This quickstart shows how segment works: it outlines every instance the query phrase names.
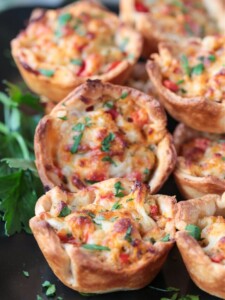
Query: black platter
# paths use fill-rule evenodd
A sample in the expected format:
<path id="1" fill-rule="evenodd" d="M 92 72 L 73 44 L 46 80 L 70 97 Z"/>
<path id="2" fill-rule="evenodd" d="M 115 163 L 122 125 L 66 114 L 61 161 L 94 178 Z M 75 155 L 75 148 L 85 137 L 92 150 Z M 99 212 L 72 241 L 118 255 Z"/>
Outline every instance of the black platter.
<path id="1" fill-rule="evenodd" d="M 65 300 L 71 300 L 90 299 L 90 297 L 83 296 L 65 286 L 56 278 L 47 264 L 32 235 L 24 234 L 26 233 L 17 234 L 11 237 L 4 236 L 4 224 L 0 223 L 1 234 L 0 239 L 0 300 L 37 300 L 37 294 L 42 296 L 46 300 L 42 287 L 42 283 L 47 280 L 56 285 L 56 297 L 51 299 L 56 299 L 59 295 Z M 1 64 L 0 73 L 0 87 L 3 88 L 2 80 L 6 79 L 11 82 L 22 81 L 16 68 L 13 64 L 9 54 L 10 45 L 10 41 L 24 27 L 33 7 L 26 7 L 24 8 L 17 8 L 8 10 L 0 14 L 0 60 Z M 205 293 L 196 287 L 196 286 L 191 280 L 188 274 L 176 247 L 174 247 L 170 253 L 166 262 L 162 270 L 151 284 L 152 286 L 164 289 L 168 287 L 175 287 L 180 289 L 182 295 L 190 294 L 195 295 L 199 295 L 201 300 L 208 300 L 219 299 Z M 116 298 L 118 300 L 140 300 L 159 299 L 163 297 L 170 298 L 173 293 L 167 293 L 154 290 L 148 287 L 137 291 L 127 292 L 120 292 L 102 295 L 91 296 L 91 300 L 111 300 Z M 181 199 L 172 176 L 164 186 L 159 193 L 171 195 L 176 195 L 178 200 Z M 172 132 L 177 123 L 169 117 L 169 130 Z M 28 271 L 30 275 L 27 279 L 23 274 L 23 270 Z M 117 11 L 117 7 L 110 7 L 112 10 Z"/>

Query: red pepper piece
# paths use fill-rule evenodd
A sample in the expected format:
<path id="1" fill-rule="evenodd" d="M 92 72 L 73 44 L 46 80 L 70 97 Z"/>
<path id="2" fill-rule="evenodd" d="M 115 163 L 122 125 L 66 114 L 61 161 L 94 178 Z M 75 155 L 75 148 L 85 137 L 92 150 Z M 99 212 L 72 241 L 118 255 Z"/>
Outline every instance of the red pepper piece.
<path id="1" fill-rule="evenodd" d="M 110 71 L 114 69 L 116 67 L 122 62 L 119 61 L 115 61 L 111 63 L 108 68 L 108 71 Z"/>
<path id="2" fill-rule="evenodd" d="M 120 257 L 121 261 L 126 264 L 129 263 L 129 255 L 125 253 L 121 253 L 119 257 Z"/>
<path id="3" fill-rule="evenodd" d="M 84 71 L 86 67 L 86 65 L 85 61 L 83 61 L 81 66 L 80 67 L 80 68 L 76 75 L 78 76 L 82 76 L 82 74 Z"/>
<path id="4" fill-rule="evenodd" d="M 155 216 L 159 213 L 157 205 L 151 205 L 150 208 L 150 214 L 153 216 Z"/>
<path id="5" fill-rule="evenodd" d="M 177 92 L 179 89 L 178 85 L 173 82 L 169 80 L 164 80 L 163 83 L 164 86 L 173 92 Z"/>
<path id="6" fill-rule="evenodd" d="M 142 3 L 143 2 L 136 1 L 135 3 L 135 7 L 136 11 L 141 12 L 149 12 L 149 8 Z"/>

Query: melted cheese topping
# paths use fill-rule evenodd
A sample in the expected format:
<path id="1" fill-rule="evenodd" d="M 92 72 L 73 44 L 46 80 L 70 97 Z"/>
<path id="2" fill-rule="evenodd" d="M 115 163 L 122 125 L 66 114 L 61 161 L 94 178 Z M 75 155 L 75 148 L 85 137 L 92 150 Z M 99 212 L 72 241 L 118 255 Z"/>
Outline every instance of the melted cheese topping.
<path id="1" fill-rule="evenodd" d="M 212 216 L 208 217 L 205 217 L 199 220 L 198 224 L 202 230 L 201 234 L 201 238 L 203 239 L 200 243 L 203 248 L 204 252 L 209 256 L 212 261 L 218 263 L 225 264 L 225 220 L 223 217 L 219 216 Z"/>
<path id="2" fill-rule="evenodd" d="M 58 141 L 53 153 L 55 166 L 51 171 L 58 174 L 62 180 L 63 187 L 71 191 L 75 191 L 84 187 L 90 184 L 114 177 L 125 177 L 132 180 L 137 180 L 145 182 L 149 181 L 157 165 L 157 145 L 165 135 L 166 129 L 157 132 L 152 126 L 151 120 L 146 109 L 133 99 L 125 89 L 119 98 L 114 100 L 112 96 L 103 95 L 89 111 L 79 111 L 79 117 L 77 111 L 67 110 L 65 105 L 59 113 L 61 115 L 55 118 L 54 122 L 56 127 L 54 131 L 58 133 Z"/>
<path id="3" fill-rule="evenodd" d="M 194 176 L 204 177 L 207 176 L 214 176 L 222 180 L 225 180 L 225 139 L 220 138 L 222 139 L 212 140 L 208 138 L 202 137 L 200 138 L 196 138 L 191 140 L 183 145 L 181 151 L 180 155 L 185 158 L 185 165 L 184 167 L 187 172 Z"/>
<path id="4" fill-rule="evenodd" d="M 176 93 L 184 97 L 190 97 L 203 96 L 208 100 L 223 102 L 225 97 L 225 37 L 219 36 L 209 37 L 204 38 L 202 41 L 191 40 L 181 45 L 180 47 L 176 44 L 172 44 L 167 48 L 161 49 L 160 54 L 156 59 L 161 69 L 164 78 L 163 81 L 164 86 Z"/>
<path id="5" fill-rule="evenodd" d="M 180 41 L 181 38 L 192 37 L 202 37 L 208 35 L 214 34 L 218 32 L 217 28 L 215 24 L 208 14 L 202 2 L 203 1 L 189 0 L 181 0 L 177 1 L 171 0 L 135 0 L 135 8 L 137 12 L 148 13 L 154 28 L 158 28 L 158 32 L 164 35 L 167 39 L 178 40 Z"/>
<path id="6" fill-rule="evenodd" d="M 90 77 L 96 75 L 101 75 L 109 72 L 118 66 L 123 60 L 133 62 L 134 58 L 130 48 L 132 49 L 130 40 L 123 29 L 118 30 L 119 25 L 119 21 L 116 15 L 110 13 L 105 10 L 95 6 L 90 6 L 85 3 L 78 3 L 59 10 L 49 10 L 44 13 L 37 19 L 30 22 L 26 30 L 21 33 L 17 38 L 17 42 L 19 50 L 18 56 L 22 65 L 29 71 L 47 77 L 51 77 L 54 81 L 58 78 L 62 81 L 68 82 L 73 81 L 75 77 Z"/>
<path id="7" fill-rule="evenodd" d="M 164 207 L 166 202 L 161 205 L 157 200 L 157 196 L 150 195 L 147 186 L 137 182 L 131 189 L 126 187 L 119 181 L 115 181 L 114 185 L 105 186 L 104 189 L 94 186 L 92 190 L 95 194 L 95 198 L 91 204 L 87 204 L 77 210 L 72 203 L 63 203 L 60 197 L 54 199 L 54 203 L 58 202 L 60 209 L 57 216 L 51 215 L 51 211 L 42 214 L 41 218 L 45 220 L 55 231 L 63 245 L 71 244 L 76 247 L 80 247 L 85 251 L 90 251 L 96 255 L 118 267 L 119 266 L 136 262 L 142 258 L 142 256 L 155 251 L 153 245 L 156 242 L 161 241 L 166 242 L 170 240 L 170 230 L 168 224 L 172 222 L 172 211 L 168 212 L 168 207 Z M 67 207 L 67 213 L 63 217 L 60 213 Z M 78 199 L 82 191 L 76 194 Z"/>

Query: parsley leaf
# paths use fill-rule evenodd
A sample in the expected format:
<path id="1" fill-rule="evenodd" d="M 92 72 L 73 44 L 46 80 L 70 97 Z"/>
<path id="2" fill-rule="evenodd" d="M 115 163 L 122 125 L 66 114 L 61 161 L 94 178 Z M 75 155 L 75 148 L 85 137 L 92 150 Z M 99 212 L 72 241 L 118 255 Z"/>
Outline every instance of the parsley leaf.
<path id="1" fill-rule="evenodd" d="M 54 75 L 55 71 L 54 70 L 46 69 L 39 69 L 39 73 L 46 77 L 52 77 Z"/>
<path id="2" fill-rule="evenodd" d="M 201 238 L 201 231 L 199 227 L 195 225 L 191 224 L 188 224 L 185 228 L 185 229 L 189 234 L 190 235 L 197 240 L 200 240 Z"/>
<path id="3" fill-rule="evenodd" d="M 109 156 L 106 156 L 102 158 L 102 161 L 106 161 L 114 165 L 114 166 L 118 166 L 117 165 L 113 159 Z"/>
<path id="4" fill-rule="evenodd" d="M 201 75 L 203 73 L 204 69 L 204 65 L 201 63 L 198 64 L 192 68 L 191 74 L 194 75 Z"/>
<path id="5" fill-rule="evenodd" d="M 92 125 L 91 123 L 91 119 L 88 117 L 85 118 L 85 123 L 78 123 L 74 126 L 73 126 L 72 130 L 73 130 L 77 132 L 81 132 L 79 134 L 73 137 L 74 142 L 70 150 L 71 153 L 74 154 L 76 153 L 80 144 L 83 134 L 84 131 L 86 127 L 90 127 Z"/>
<path id="6" fill-rule="evenodd" d="M 127 230 L 125 235 L 124 239 L 130 243 L 132 242 L 131 231 L 132 233 L 132 226 L 130 225 Z"/>
<path id="7" fill-rule="evenodd" d="M 38 174 L 36 167 L 36 166 L 33 160 L 29 160 L 18 158 L 6 158 L 2 159 L 3 163 L 5 161 L 8 165 L 11 168 L 15 168 L 25 170 L 23 171 L 29 170 L 37 177 L 39 177 Z"/>
<path id="8" fill-rule="evenodd" d="M 166 234 L 161 240 L 161 241 L 166 242 L 170 241 L 170 234 Z"/>
<path id="9" fill-rule="evenodd" d="M 83 244 L 82 246 L 84 249 L 98 251 L 110 251 L 110 248 L 105 246 L 93 244 Z"/>
<path id="10" fill-rule="evenodd" d="M 83 64 L 83 63 L 82 59 L 78 58 L 74 59 L 71 59 L 70 61 L 73 65 L 82 66 Z"/>
<path id="11" fill-rule="evenodd" d="M 109 133 L 109 135 L 107 137 L 106 136 L 102 142 L 101 150 L 104 152 L 109 152 L 111 144 L 111 143 L 115 138 L 115 134 L 113 133 Z"/>
<path id="12" fill-rule="evenodd" d="M 23 271 L 23 275 L 26 277 L 29 277 L 29 272 L 27 271 Z"/>
<path id="13" fill-rule="evenodd" d="M 119 181 L 114 184 L 115 192 L 115 196 L 118 197 L 124 197 L 124 193 L 120 191 L 124 190 L 124 188 L 122 186 L 120 181 Z"/>
<path id="14" fill-rule="evenodd" d="M 183 54 L 181 57 L 181 66 L 185 74 L 189 76 L 191 75 L 191 68 L 190 68 L 187 56 Z"/>
<path id="15" fill-rule="evenodd" d="M 72 212 L 70 208 L 66 205 L 66 206 L 63 207 L 59 215 L 59 217 L 65 217 L 71 213 Z"/>
<path id="16" fill-rule="evenodd" d="M 81 140 L 83 135 L 83 133 L 81 133 L 78 135 L 73 137 L 74 143 L 71 148 L 70 151 L 72 154 L 75 154 L 77 151 Z"/>
<path id="17" fill-rule="evenodd" d="M 42 285 L 42 288 L 43 286 L 46 290 L 45 292 L 46 296 L 54 296 L 56 292 L 56 289 L 55 284 L 51 284 L 49 281 L 45 281 Z"/>
<path id="18" fill-rule="evenodd" d="M 121 208 L 123 206 L 118 202 L 120 201 L 118 201 L 114 203 L 111 210 L 113 211 Z"/>
<path id="19" fill-rule="evenodd" d="M 58 18 L 58 22 L 60 26 L 64 26 L 65 25 L 72 19 L 72 15 L 69 13 L 63 13 L 65 14 L 61 14 Z"/>

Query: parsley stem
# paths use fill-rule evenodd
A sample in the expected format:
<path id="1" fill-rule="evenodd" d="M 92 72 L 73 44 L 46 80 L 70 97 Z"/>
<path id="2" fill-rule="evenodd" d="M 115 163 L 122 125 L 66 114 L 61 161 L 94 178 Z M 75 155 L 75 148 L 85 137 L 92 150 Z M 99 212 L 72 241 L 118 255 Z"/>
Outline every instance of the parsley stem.
<path id="1" fill-rule="evenodd" d="M 20 147 L 22 154 L 24 159 L 30 159 L 29 154 L 29 152 L 25 142 L 22 136 L 17 132 L 11 132 L 4 124 L 0 122 L 0 132 L 6 135 L 11 135 L 17 142 Z"/>

